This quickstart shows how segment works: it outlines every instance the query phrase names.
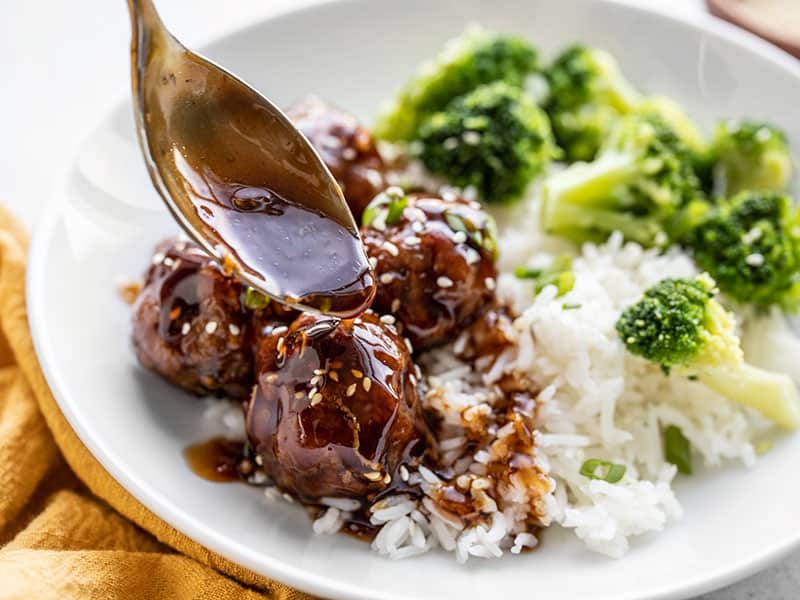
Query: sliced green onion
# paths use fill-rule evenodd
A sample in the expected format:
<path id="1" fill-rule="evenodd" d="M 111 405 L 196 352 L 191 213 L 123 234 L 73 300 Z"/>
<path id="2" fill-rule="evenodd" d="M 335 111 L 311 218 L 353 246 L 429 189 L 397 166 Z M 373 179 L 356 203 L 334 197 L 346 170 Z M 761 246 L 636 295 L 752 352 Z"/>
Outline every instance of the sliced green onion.
<path id="1" fill-rule="evenodd" d="M 497 228 L 495 220 L 490 215 L 486 215 L 485 220 L 482 227 L 463 215 L 457 213 L 452 210 L 446 210 L 444 213 L 444 218 L 450 229 L 456 232 L 462 232 L 466 234 L 468 239 L 476 249 L 488 252 L 493 258 L 497 257 L 498 250 L 497 241 Z"/>
<path id="2" fill-rule="evenodd" d="M 394 186 L 378 194 L 368 205 L 365 209 L 362 216 L 362 225 L 366 227 L 370 226 L 383 214 L 385 224 L 394 224 L 400 221 L 403 215 L 403 211 L 407 205 L 407 197 L 401 188 Z"/>
<path id="3" fill-rule="evenodd" d="M 574 310 L 578 309 L 582 307 L 582 304 L 578 303 L 565 303 L 563 304 L 562 305 L 562 309 L 565 310 Z"/>
<path id="4" fill-rule="evenodd" d="M 245 293 L 245 299 L 244 303 L 246 307 L 251 310 L 257 310 L 265 308 L 269 304 L 270 300 L 269 298 L 253 288 L 248 287 Z"/>
<path id="5" fill-rule="evenodd" d="M 626 466 L 623 464 L 614 463 L 600 459 L 587 459 L 580 468 L 580 474 L 590 479 L 602 480 L 612 484 L 620 481 L 623 477 L 626 471 Z"/>
<path id="6" fill-rule="evenodd" d="M 522 279 L 534 279 L 540 277 L 544 270 L 540 268 L 536 268 L 520 266 L 515 269 L 515 277 Z"/>
<path id="7" fill-rule="evenodd" d="M 692 457 L 691 444 L 678 426 L 670 425 L 664 430 L 664 454 L 667 461 L 676 466 L 679 472 L 688 475 L 692 475 Z"/>
<path id="8" fill-rule="evenodd" d="M 516 277 L 523 279 L 531 279 L 535 280 L 534 290 L 537 294 L 543 290 L 547 285 L 554 285 L 557 289 L 557 296 L 561 296 L 573 289 L 575 282 L 575 276 L 572 270 L 572 258 L 568 255 L 561 255 L 554 258 L 549 266 L 542 268 L 536 268 L 524 266 L 518 267 L 515 271 Z"/>
<path id="9" fill-rule="evenodd" d="M 393 198 L 389 204 L 387 214 L 385 220 L 386 224 L 394 224 L 399 222 L 402 218 L 404 209 L 407 205 L 407 200 L 406 195 L 398 198 Z"/>

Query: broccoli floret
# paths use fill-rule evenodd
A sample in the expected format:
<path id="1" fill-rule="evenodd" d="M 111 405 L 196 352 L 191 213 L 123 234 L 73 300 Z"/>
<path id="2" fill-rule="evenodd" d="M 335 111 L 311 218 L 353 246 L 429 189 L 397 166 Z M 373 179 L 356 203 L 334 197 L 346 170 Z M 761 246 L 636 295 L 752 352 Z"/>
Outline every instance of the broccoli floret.
<path id="1" fill-rule="evenodd" d="M 722 291 L 738 301 L 764 308 L 775 305 L 789 311 L 796 311 L 800 306 L 800 213 L 793 207 L 790 197 L 778 192 L 742 192 L 729 200 L 719 202 L 693 232 L 689 244 L 693 250 L 695 262 L 715 278 Z"/>
<path id="2" fill-rule="evenodd" d="M 695 161 L 708 154 L 708 144 L 697 126 L 689 117 L 681 106 L 670 98 L 662 96 L 650 96 L 642 99 L 635 108 L 635 112 L 642 114 L 655 116 L 667 124 L 689 150 L 696 155 Z"/>
<path id="3" fill-rule="evenodd" d="M 492 202 L 507 202 L 520 196 L 532 179 L 544 171 L 557 152 L 547 117 L 531 98 L 521 90 L 504 82 L 495 82 L 477 88 L 468 94 L 455 99 L 442 111 L 433 114 L 420 126 L 418 141 L 413 146 L 415 153 L 431 172 L 442 175 L 455 185 L 462 187 L 474 186 L 485 201 Z"/>
<path id="4" fill-rule="evenodd" d="M 551 176 L 545 181 L 542 197 L 542 224 L 546 232 L 570 238 L 577 242 L 605 240 L 612 231 L 618 230 L 628 239 L 649 246 L 661 245 L 677 240 L 688 227 L 686 221 L 693 221 L 697 205 L 705 203 L 700 183 L 692 167 L 691 153 L 670 127 L 656 116 L 633 114 L 621 118 L 614 127 L 596 160 L 590 163 L 576 163 L 564 170 Z"/>
<path id="5" fill-rule="evenodd" d="M 710 152 L 712 187 L 714 196 L 728 197 L 745 190 L 762 191 L 786 191 L 793 172 L 793 164 L 787 140 L 783 132 L 775 126 L 761 122 L 728 120 L 717 125 L 712 141 Z"/>
<path id="6" fill-rule="evenodd" d="M 588 160 L 594 158 L 604 138 L 618 117 L 631 111 L 639 102 L 641 98 L 638 92 L 626 81 L 613 57 L 602 50 L 573 45 L 565 50 L 555 59 L 546 72 L 549 88 L 548 98 L 545 107 L 551 119 L 557 143 L 564 150 L 567 161 Z"/>
<path id="7" fill-rule="evenodd" d="M 795 430 L 800 424 L 800 412 L 797 389 L 788 375 L 769 372 L 745 363 L 738 338 L 735 333 L 735 318 L 714 299 L 716 293 L 715 282 L 705 274 L 694 280 L 680 279 L 665 279 L 648 289 L 641 300 L 626 309 L 616 323 L 616 330 L 628 351 L 660 365 L 665 372 L 695 378 L 704 385 L 730 400 L 757 410 L 767 418 L 784 427 Z"/>
<path id="8" fill-rule="evenodd" d="M 442 110 L 452 100 L 471 91 L 478 86 L 496 81 L 503 81 L 512 86 L 522 87 L 527 76 L 539 70 L 538 55 L 535 49 L 523 39 L 511 36 L 499 36 L 473 26 L 460 36 L 448 42 L 438 57 L 422 66 L 417 73 L 404 87 L 397 98 L 383 111 L 376 124 L 373 132 L 376 137 L 392 141 L 407 141 L 414 138 L 422 121 L 432 113 Z"/>

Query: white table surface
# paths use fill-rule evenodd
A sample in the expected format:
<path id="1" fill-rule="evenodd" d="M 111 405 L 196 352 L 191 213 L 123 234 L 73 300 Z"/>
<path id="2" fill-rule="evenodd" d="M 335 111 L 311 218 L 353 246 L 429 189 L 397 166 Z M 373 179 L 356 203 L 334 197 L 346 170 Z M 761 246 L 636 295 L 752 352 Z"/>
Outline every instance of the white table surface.
<path id="1" fill-rule="evenodd" d="M 76 3 L 57 0 L 4 0 L 0 7 L 0 196 L 28 227 L 33 227 L 43 202 L 49 195 L 52 184 L 51 165 L 57 166 L 82 138 L 101 112 L 126 93 L 129 85 L 128 64 L 129 25 L 124 0 L 82 0 Z M 189 46 L 196 46 L 252 21 L 318 0 L 159 0 L 159 6 L 164 19 Z M 796 552 L 777 565 L 734 586 L 703 596 L 696 600 L 794 600 L 800 598 L 800 552 Z M 678 11 L 690 18 L 703 10 L 701 0 L 639 0 L 666 10 Z"/>

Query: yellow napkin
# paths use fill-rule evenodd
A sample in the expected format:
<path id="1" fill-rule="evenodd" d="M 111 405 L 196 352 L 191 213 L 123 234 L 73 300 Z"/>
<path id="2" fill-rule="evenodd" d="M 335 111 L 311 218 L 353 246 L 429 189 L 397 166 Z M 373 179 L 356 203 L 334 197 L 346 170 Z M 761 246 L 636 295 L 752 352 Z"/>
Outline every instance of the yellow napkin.
<path id="1" fill-rule="evenodd" d="M 312 597 L 259 576 L 205 549 L 160 520 L 125 491 L 103 468 L 81 443 L 59 410 L 40 369 L 28 328 L 24 289 L 27 236 L 10 213 L 0 205 L 0 599 L 74 600 L 187 599 L 249 599 L 304 600 Z"/>

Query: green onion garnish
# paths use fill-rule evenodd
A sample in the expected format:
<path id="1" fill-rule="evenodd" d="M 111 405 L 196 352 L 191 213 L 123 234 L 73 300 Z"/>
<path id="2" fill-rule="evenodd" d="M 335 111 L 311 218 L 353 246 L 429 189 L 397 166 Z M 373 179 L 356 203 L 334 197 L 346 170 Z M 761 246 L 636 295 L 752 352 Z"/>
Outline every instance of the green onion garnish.
<path id="1" fill-rule="evenodd" d="M 257 310 L 265 308 L 270 303 L 270 299 L 253 288 L 248 287 L 245 293 L 245 298 L 244 303 L 246 307 L 251 310 Z"/>
<path id="2" fill-rule="evenodd" d="M 678 471 L 684 474 L 692 475 L 692 457 L 691 444 L 678 426 L 670 425 L 664 430 L 664 454 L 666 460 L 677 467 Z"/>
<path id="3" fill-rule="evenodd" d="M 534 285 L 534 289 L 536 294 L 540 293 L 547 285 L 554 285 L 558 292 L 557 296 L 561 296 L 573 289 L 575 282 L 575 277 L 572 271 L 572 258 L 568 255 L 561 255 L 555 257 L 549 266 L 542 268 L 536 268 L 524 266 L 517 267 L 515 274 L 517 278 L 535 280 Z"/>
<path id="4" fill-rule="evenodd" d="M 613 463 L 600 459 L 587 459 L 580 468 L 580 474 L 591 479 L 602 480 L 612 484 L 620 481 L 623 477 L 626 471 L 626 466 L 623 464 Z"/>
<path id="5" fill-rule="evenodd" d="M 366 227 L 371 226 L 380 215 L 384 215 L 384 222 L 387 224 L 394 224 L 400 221 L 407 203 L 407 198 L 403 190 L 397 187 L 391 187 L 377 195 L 369 204 L 365 209 L 362 216 L 362 225 Z"/>
<path id="6" fill-rule="evenodd" d="M 578 303 L 565 303 L 563 304 L 562 305 L 562 309 L 565 310 L 573 310 L 578 309 L 582 307 L 582 304 Z"/>

